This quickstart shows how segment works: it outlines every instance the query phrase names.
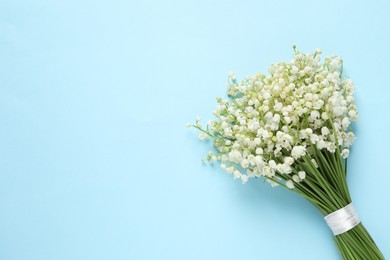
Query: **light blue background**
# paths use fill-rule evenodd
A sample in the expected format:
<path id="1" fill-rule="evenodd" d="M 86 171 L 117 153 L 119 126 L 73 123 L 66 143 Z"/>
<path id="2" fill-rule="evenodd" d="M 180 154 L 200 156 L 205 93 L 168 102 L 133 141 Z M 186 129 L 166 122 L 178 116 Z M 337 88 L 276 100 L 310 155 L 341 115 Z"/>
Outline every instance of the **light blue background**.
<path id="1" fill-rule="evenodd" d="M 228 71 L 236 71 L 239 78 L 266 69 L 271 63 L 292 58 L 292 44 L 307 53 L 320 46 L 326 54 L 339 54 L 344 58 L 346 73 L 356 82 L 356 95 L 361 118 L 356 128 L 358 138 L 351 153 L 349 183 L 356 207 L 363 221 L 386 256 L 390 256 L 389 222 L 390 174 L 389 166 L 390 54 L 390 1 L 366 1 L 157 1 L 41 1 L 1 0 L 0 5 L 0 260 L 121 259 L 184 259 L 188 260 L 241 259 L 339 259 L 331 234 L 319 213 L 304 200 L 280 188 L 273 189 L 260 181 L 251 181 L 245 186 L 223 173 L 218 167 L 203 166 L 200 160 L 211 146 L 197 141 L 195 131 L 184 128 L 185 123 L 199 116 L 210 120 L 216 96 L 224 96 Z"/>

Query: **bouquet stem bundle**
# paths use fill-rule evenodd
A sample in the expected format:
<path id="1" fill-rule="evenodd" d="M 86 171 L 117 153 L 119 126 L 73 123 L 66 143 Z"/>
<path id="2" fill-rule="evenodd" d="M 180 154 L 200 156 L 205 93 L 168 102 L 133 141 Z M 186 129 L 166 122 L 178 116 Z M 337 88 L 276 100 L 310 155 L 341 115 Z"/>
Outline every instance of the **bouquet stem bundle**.
<path id="1" fill-rule="evenodd" d="M 230 74 L 227 86 L 229 99 L 216 98 L 219 103 L 214 113 L 218 120 L 210 120 L 206 127 L 202 127 L 198 118 L 192 127 L 201 131 L 199 139 L 211 138 L 217 152 L 209 152 L 207 159 L 212 162 L 220 161 L 222 170 L 245 183 L 251 178 L 262 177 L 273 186 L 282 186 L 304 197 L 323 214 L 334 234 L 336 245 L 343 259 L 354 260 L 359 259 L 376 260 L 384 257 L 354 211 L 346 179 L 347 173 L 347 159 L 349 155 L 349 149 L 355 138 L 350 122 L 358 120 L 357 108 L 354 104 L 354 84 L 352 80 L 343 78 L 343 60 L 335 55 L 327 57 L 322 63 L 319 55 L 323 52 L 318 48 L 314 53 L 303 54 L 294 47 L 295 55 L 291 61 L 272 64 L 268 71 L 269 75 L 258 73 L 238 83 L 234 73 Z"/>
<path id="2" fill-rule="evenodd" d="M 313 147 L 313 152 L 317 165 L 314 165 L 309 156 L 304 156 L 300 162 L 299 162 L 308 174 L 304 182 L 294 184 L 296 188 L 291 190 L 304 197 L 310 202 L 325 216 L 346 206 L 352 202 L 346 181 L 347 169 L 347 160 L 343 160 L 339 153 L 331 153 L 327 151 L 319 151 Z M 385 259 L 372 238 L 362 223 L 360 223 L 346 232 L 338 235 L 334 237 L 335 243 L 342 257 L 347 260 L 365 259 L 376 260 Z M 286 179 L 284 175 L 278 174 L 281 179 Z M 283 183 L 279 182 L 280 185 L 286 187 Z"/>

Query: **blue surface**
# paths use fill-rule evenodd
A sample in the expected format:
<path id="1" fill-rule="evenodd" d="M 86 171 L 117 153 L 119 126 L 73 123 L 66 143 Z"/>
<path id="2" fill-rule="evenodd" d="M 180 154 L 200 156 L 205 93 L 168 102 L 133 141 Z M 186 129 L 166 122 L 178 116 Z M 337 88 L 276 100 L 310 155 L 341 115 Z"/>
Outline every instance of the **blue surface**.
<path id="1" fill-rule="evenodd" d="M 236 71 L 239 78 L 267 68 L 271 62 L 291 59 L 293 43 L 305 53 L 319 47 L 327 54 L 339 54 L 344 58 L 346 73 L 356 82 L 356 95 L 361 118 L 356 128 L 358 138 L 351 153 L 349 183 L 356 207 L 363 221 L 386 256 L 390 256 L 389 222 L 390 174 L 389 170 L 390 50 L 388 1 L 322 1 L 202 1 L 39 1 L 1 0 L 0 8 L 0 260 L 170 259 L 205 260 L 225 259 L 339 259 L 331 238 L 331 234 L 320 214 L 304 200 L 280 188 L 273 189 L 260 181 L 251 181 L 244 185 L 223 173 L 218 167 L 203 166 L 200 160 L 211 146 L 197 141 L 195 131 L 183 128 L 198 115 L 207 120 L 215 106 L 215 97 L 224 95 L 228 71 Z"/>

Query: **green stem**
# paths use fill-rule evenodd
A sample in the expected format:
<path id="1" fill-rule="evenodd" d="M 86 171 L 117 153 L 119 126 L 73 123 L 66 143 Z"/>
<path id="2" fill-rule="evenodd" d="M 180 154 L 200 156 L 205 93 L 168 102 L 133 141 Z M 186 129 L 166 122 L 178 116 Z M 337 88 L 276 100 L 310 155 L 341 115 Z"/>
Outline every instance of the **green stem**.
<path id="1" fill-rule="evenodd" d="M 306 198 L 325 216 L 345 206 L 351 202 L 348 186 L 346 180 L 346 163 L 343 165 L 340 153 L 339 147 L 334 154 L 324 150 L 321 151 L 314 148 L 311 156 L 307 155 L 297 162 L 299 167 L 306 171 L 306 178 L 301 182 L 295 183 L 295 187 L 292 191 Z M 348 231 L 334 237 L 336 246 L 341 255 L 344 260 L 356 260 L 360 259 L 375 260 L 381 260 L 385 259 L 383 255 L 368 232 L 360 222 L 358 225 Z M 285 180 L 291 179 L 290 175 L 281 175 L 277 176 Z M 318 164 L 318 168 L 316 168 L 310 158 L 315 158 Z M 282 186 L 287 187 L 281 183 Z"/>

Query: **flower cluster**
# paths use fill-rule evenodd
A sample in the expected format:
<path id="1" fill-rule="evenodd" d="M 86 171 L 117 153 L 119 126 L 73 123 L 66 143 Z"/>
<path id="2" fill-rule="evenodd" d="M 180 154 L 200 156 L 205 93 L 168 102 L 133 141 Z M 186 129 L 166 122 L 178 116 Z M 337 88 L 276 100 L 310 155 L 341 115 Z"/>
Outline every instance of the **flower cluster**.
<path id="1" fill-rule="evenodd" d="M 268 75 L 257 73 L 252 77 L 245 78 L 242 82 L 238 82 L 234 73 L 230 73 L 227 87 L 228 93 L 228 99 L 217 98 L 218 104 L 214 113 L 218 120 L 210 120 L 205 127 L 201 126 L 200 118 L 195 121 L 194 127 L 201 130 L 200 139 L 212 138 L 218 152 L 210 152 L 207 158 L 211 161 L 220 161 L 222 168 L 236 179 L 241 179 L 244 184 L 249 178 L 263 176 L 273 185 L 279 184 L 279 174 L 288 175 L 285 184 L 288 188 L 293 188 L 295 183 L 305 181 L 306 173 L 298 162 L 313 153 L 313 149 L 320 150 L 324 149 L 331 153 L 340 153 L 344 159 L 348 157 L 349 152 L 348 148 L 353 142 L 355 138 L 350 126 L 351 122 L 358 119 L 357 109 L 353 102 L 354 83 L 351 79 L 343 80 L 342 76 L 343 68 L 342 58 L 335 56 L 326 57 L 322 63 L 320 59 L 321 50 L 317 49 L 314 53 L 303 54 L 294 47 L 295 55 L 291 61 L 272 64 L 268 71 Z M 310 159 L 313 166 L 318 167 L 315 159 Z"/>

